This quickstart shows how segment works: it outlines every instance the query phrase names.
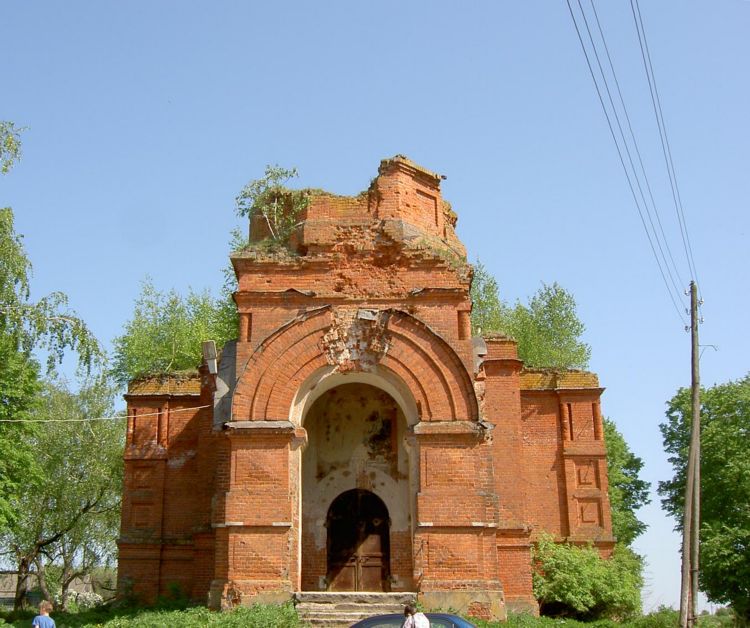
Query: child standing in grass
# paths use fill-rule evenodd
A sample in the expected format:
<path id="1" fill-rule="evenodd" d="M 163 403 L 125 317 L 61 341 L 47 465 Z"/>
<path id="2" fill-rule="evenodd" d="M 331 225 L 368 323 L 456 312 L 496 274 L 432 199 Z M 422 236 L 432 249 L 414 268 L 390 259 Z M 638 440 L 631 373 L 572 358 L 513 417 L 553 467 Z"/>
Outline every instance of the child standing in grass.
<path id="1" fill-rule="evenodd" d="M 56 628 L 55 622 L 49 615 L 53 608 L 52 604 L 49 601 L 45 600 L 40 603 L 39 610 L 39 614 L 32 620 L 32 628 Z"/>

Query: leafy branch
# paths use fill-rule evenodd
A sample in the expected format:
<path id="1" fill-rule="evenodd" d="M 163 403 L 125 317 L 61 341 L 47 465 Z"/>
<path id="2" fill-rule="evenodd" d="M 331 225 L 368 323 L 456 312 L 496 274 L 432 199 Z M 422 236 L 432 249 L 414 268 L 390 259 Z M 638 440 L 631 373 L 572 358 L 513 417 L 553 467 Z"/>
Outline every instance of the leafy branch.
<path id="1" fill-rule="evenodd" d="M 264 177 L 248 182 L 236 198 L 236 211 L 239 216 L 248 218 L 252 221 L 254 217 L 261 216 L 272 240 L 279 242 L 285 242 L 297 225 L 301 212 L 309 205 L 309 194 L 303 190 L 292 190 L 285 186 L 293 178 L 298 177 L 297 168 L 288 169 L 277 166 L 266 165 Z"/>
<path id="2" fill-rule="evenodd" d="M 13 122 L 5 121 L 0 121 L 0 174 L 6 174 L 20 158 L 21 154 L 21 148 L 20 133 L 25 130 L 25 127 L 17 128 Z"/>

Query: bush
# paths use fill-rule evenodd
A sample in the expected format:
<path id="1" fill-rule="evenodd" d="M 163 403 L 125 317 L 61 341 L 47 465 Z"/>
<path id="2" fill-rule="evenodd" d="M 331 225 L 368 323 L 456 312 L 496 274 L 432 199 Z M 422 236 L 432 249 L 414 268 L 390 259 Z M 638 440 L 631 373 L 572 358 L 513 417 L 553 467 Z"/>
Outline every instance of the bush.
<path id="1" fill-rule="evenodd" d="M 65 596 L 65 607 L 71 612 L 75 612 L 81 610 L 88 610 L 96 607 L 102 605 L 104 601 L 101 595 L 93 592 L 79 592 L 72 590 L 68 590 Z M 56 608 L 61 607 L 63 602 L 62 594 L 55 595 L 53 601 Z"/>
<path id="2" fill-rule="evenodd" d="M 608 619 L 622 620 L 637 616 L 641 610 L 642 563 L 640 557 L 625 546 L 617 545 L 611 559 L 602 559 L 597 549 L 591 545 L 582 547 L 564 543 L 556 543 L 550 535 L 543 534 L 534 549 L 535 572 L 533 578 L 534 594 L 540 604 L 540 614 L 558 617 L 570 617 L 583 620 Z"/>

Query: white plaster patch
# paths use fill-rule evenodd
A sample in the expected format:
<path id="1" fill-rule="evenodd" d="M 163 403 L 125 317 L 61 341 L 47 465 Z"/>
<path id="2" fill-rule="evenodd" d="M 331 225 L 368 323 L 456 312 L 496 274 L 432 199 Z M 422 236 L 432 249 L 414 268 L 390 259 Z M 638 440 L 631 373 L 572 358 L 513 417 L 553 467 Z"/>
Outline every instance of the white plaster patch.
<path id="1" fill-rule="evenodd" d="M 188 450 L 179 455 L 169 458 L 167 462 L 167 467 L 175 469 L 179 469 L 191 459 L 195 457 L 196 453 L 195 450 Z"/>
<path id="2" fill-rule="evenodd" d="M 389 338 L 386 330 L 389 313 L 376 310 L 341 309 L 334 311 L 332 325 L 323 337 L 322 344 L 328 363 L 336 367 L 339 372 L 360 371 L 372 371 L 389 350 Z"/>
<path id="3" fill-rule="evenodd" d="M 404 444 L 404 437 L 407 429 L 405 417 L 397 402 L 382 389 L 362 383 L 340 385 L 318 398 L 305 417 L 305 425 L 311 441 L 303 454 L 302 503 L 303 527 L 317 551 L 325 551 L 328 533 L 326 526 L 328 511 L 334 500 L 344 492 L 354 489 L 362 489 L 372 492 L 384 502 L 389 514 L 391 532 L 409 531 L 411 504 L 409 480 L 409 456 Z"/>

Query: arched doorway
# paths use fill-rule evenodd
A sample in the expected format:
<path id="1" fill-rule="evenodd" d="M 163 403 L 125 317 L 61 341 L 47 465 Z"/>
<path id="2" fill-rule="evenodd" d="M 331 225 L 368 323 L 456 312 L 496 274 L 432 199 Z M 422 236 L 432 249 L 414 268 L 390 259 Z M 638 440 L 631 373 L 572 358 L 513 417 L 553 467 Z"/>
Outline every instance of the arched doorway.
<path id="1" fill-rule="evenodd" d="M 389 532 L 390 523 L 387 507 L 380 498 L 370 491 L 359 489 L 353 489 L 340 494 L 332 503 L 329 508 L 326 521 L 327 535 L 327 580 L 330 591 L 389 591 L 390 559 Z"/>
<path id="2" fill-rule="evenodd" d="M 418 458 L 412 455 L 408 443 L 408 423 L 402 405 L 387 391 L 355 377 L 336 376 L 336 385 L 315 391 L 316 395 L 301 417 L 309 440 L 300 456 L 300 543 L 301 591 L 344 590 L 413 590 L 412 527 L 418 472 Z M 386 523 L 377 548 L 372 526 L 362 532 L 367 538 L 360 538 L 355 526 L 363 520 L 382 519 Z M 377 566 L 362 572 L 362 565 L 375 559 L 372 554 L 384 554 L 379 573 Z M 340 529 L 342 537 L 340 546 L 331 544 L 331 535 L 337 536 Z M 355 569 L 343 569 L 345 558 L 360 566 Z M 341 518 L 344 511 L 353 513 L 348 521 Z M 378 574 L 369 578 L 369 572 Z"/>

